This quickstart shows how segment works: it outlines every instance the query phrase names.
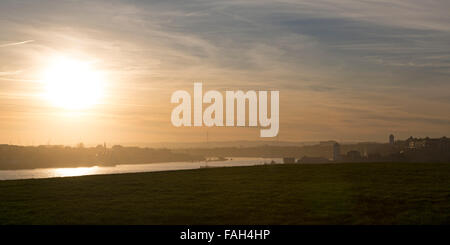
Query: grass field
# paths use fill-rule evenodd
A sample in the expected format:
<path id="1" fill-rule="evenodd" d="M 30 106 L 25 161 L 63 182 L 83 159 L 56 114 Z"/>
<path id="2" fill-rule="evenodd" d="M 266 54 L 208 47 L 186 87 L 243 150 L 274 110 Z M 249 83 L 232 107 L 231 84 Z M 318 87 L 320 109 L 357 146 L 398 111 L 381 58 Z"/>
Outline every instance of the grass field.
<path id="1" fill-rule="evenodd" d="M 30 180 L 0 181 L 0 224 L 450 224 L 450 164 L 384 163 L 349 163 L 345 164 L 304 165 L 280 165 L 205 169 L 182 171 L 128 174 L 92 176 Z"/>

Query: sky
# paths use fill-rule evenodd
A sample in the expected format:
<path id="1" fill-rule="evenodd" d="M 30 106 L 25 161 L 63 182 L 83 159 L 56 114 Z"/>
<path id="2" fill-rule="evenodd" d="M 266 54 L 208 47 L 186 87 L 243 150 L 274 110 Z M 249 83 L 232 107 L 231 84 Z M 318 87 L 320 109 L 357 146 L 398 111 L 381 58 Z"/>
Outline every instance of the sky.
<path id="1" fill-rule="evenodd" d="M 318 141 L 322 140 L 386 142 L 392 132 L 397 138 L 450 136 L 450 2 L 446 0 L 422 1 L 418 0 L 374 1 L 339 0 L 221 1 L 214 0 L 114 1 L 23 1 L 1 0 L 0 6 L 0 143 L 28 145 L 49 144 L 75 144 L 79 142 L 94 144 L 105 142 L 128 144 L 151 142 L 203 142 L 207 131 L 210 141 L 259 140 L 259 128 L 240 128 L 174 127 L 169 119 L 175 105 L 170 103 L 170 94 L 179 89 L 192 92 L 194 82 L 202 82 L 205 90 L 280 90 L 280 129 L 278 137 L 265 140 L 296 141 Z M 43 95 L 42 73 L 56 54 L 87 61 L 105 76 L 105 85 L 102 97 L 95 106 L 77 111 L 54 107 Z"/>

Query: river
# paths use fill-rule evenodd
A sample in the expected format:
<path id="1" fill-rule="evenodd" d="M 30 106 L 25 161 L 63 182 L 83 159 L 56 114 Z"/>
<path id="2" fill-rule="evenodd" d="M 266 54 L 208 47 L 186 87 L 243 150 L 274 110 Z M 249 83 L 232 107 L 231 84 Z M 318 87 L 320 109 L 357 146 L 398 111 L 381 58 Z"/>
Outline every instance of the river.
<path id="1" fill-rule="evenodd" d="M 160 163 L 138 164 L 123 164 L 112 166 L 96 166 L 88 167 L 66 168 L 45 168 L 35 169 L 13 170 L 0 170 L 0 180 L 27 179 L 62 177 L 93 175 L 114 174 L 127 173 L 150 172 L 182 170 L 217 167 L 225 167 L 248 166 L 270 164 L 272 161 L 276 164 L 282 164 L 282 158 L 229 158 L 225 161 L 210 161 L 188 162 L 170 162 Z"/>

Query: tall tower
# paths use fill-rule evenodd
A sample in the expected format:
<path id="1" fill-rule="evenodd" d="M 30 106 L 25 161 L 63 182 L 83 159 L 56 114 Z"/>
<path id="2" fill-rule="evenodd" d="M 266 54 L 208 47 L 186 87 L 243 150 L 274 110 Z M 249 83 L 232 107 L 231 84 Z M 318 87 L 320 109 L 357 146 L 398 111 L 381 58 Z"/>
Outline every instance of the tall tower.
<path id="1" fill-rule="evenodd" d="M 340 156 L 340 146 L 337 142 L 333 144 L 333 161 L 335 161 L 339 160 Z"/>
<path id="2" fill-rule="evenodd" d="M 394 144 L 395 140 L 394 142 L 395 139 L 393 134 L 392 133 L 389 137 L 389 143 L 390 145 L 394 145 Z"/>

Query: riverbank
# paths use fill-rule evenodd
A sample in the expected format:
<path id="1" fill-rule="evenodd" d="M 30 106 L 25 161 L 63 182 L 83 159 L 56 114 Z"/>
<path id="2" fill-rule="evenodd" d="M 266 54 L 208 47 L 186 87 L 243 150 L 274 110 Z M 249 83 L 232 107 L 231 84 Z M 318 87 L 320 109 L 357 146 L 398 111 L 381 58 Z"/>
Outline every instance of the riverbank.
<path id="1" fill-rule="evenodd" d="M 385 163 L 302 165 L 298 164 L 224 168 L 209 168 L 179 171 L 72 177 L 44 179 L 0 181 L 0 224 L 450 224 L 450 164 Z"/>

